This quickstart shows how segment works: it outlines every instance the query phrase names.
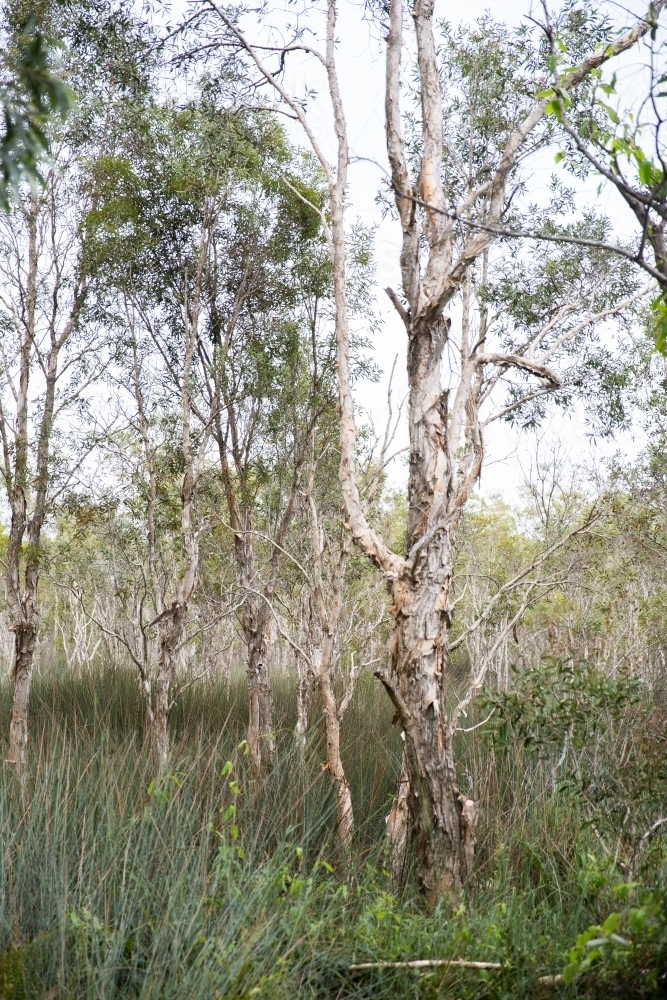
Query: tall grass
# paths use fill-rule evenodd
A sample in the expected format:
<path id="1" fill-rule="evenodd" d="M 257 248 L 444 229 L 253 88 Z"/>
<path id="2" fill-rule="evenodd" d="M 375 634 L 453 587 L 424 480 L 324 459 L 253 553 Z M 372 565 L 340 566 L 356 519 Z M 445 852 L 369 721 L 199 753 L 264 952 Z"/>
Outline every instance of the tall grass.
<path id="1" fill-rule="evenodd" d="M 243 998 L 542 997 L 538 976 L 562 968 L 564 952 L 578 931 L 604 914 L 612 878 L 596 859 L 594 841 L 569 801 L 553 795 L 547 781 L 517 753 L 500 764 L 479 739 L 465 742 L 461 766 L 483 807 L 474 890 L 467 905 L 427 910 L 409 884 L 399 890 L 388 875 L 381 837 L 398 770 L 401 746 L 386 698 L 364 677 L 343 726 L 344 761 L 353 792 L 358 828 L 353 859 L 339 857 L 333 839 L 334 806 L 325 761 L 322 726 L 315 721 L 303 762 L 297 755 L 292 734 L 294 693 L 290 679 L 276 679 L 279 758 L 273 771 L 255 788 L 249 781 L 243 743 L 247 706 L 242 680 L 193 685 L 180 698 L 172 719 L 173 754 L 169 774 L 156 781 L 151 756 L 141 739 L 141 702 L 133 675 L 120 670 L 77 677 L 50 671 L 35 679 L 32 724 L 32 783 L 24 797 L 6 764 L 0 778 L 0 997 L 15 1000 L 44 997 L 239 1000 Z M 350 974 L 350 962 L 432 957 L 501 961 L 502 972 L 382 970 Z M 2 737 L 6 738 L 10 691 L 0 689 Z"/>

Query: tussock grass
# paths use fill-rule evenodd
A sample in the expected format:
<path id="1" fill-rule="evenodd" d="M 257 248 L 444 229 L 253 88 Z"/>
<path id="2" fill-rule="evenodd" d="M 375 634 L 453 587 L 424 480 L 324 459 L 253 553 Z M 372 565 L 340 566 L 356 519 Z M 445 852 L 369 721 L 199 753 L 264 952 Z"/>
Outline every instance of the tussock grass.
<path id="1" fill-rule="evenodd" d="M 343 735 L 344 761 L 353 791 L 358 827 L 353 859 L 339 857 L 333 839 L 334 804 L 324 761 L 323 728 L 315 721 L 303 762 L 293 745 L 294 688 L 288 677 L 275 679 L 279 752 L 276 767 L 258 787 L 249 782 L 243 746 L 247 704 L 243 678 L 193 685 L 184 692 L 172 716 L 173 755 L 169 773 L 156 783 L 151 754 L 142 742 L 140 697 L 133 674 L 120 670 L 78 676 L 48 671 L 36 677 L 33 696 L 32 783 L 25 799 L 6 764 L 0 776 L 0 997 L 7 1000 L 35 1000 L 56 989 L 61 998 L 223 1000 L 313 998 L 537 997 L 545 995 L 536 978 L 562 968 L 564 952 L 578 931 L 604 914 L 613 877 L 597 862 L 592 839 L 570 801 L 555 796 L 543 774 L 517 753 L 499 763 L 479 739 L 468 741 L 461 765 L 483 806 L 476 882 L 469 904 L 427 911 L 409 883 L 399 890 L 386 872 L 382 835 L 400 761 L 401 744 L 385 696 L 364 676 L 346 717 Z M 346 968 L 352 961 L 430 958 L 497 960 L 506 965 L 501 973 L 439 969 L 429 973 L 389 969 L 351 975 Z M 0 689 L 2 736 L 6 739 L 10 691 Z"/>

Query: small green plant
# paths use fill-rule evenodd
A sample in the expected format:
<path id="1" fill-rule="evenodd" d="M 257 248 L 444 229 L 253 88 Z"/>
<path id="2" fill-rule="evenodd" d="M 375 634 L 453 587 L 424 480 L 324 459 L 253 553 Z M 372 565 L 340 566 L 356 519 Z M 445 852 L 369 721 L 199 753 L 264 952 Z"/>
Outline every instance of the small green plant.
<path id="1" fill-rule="evenodd" d="M 484 730 L 494 750 L 508 753 L 520 743 L 524 751 L 537 760 L 550 781 L 553 792 L 578 799 L 583 822 L 590 827 L 603 850 L 606 872 L 620 869 L 625 878 L 646 877 L 649 870 L 659 871 L 663 862 L 663 844 L 667 826 L 655 821 L 661 816 L 667 790 L 667 761 L 663 750 L 665 719 L 642 698 L 640 679 L 620 673 L 611 677 L 584 661 L 545 659 L 541 665 L 515 672 L 511 689 L 484 693 L 481 710 L 490 716 Z"/>
<path id="2" fill-rule="evenodd" d="M 14 945 L 0 953 L 0 997 L 4 1000 L 27 1000 L 33 993 L 26 968 L 24 947 Z"/>
<path id="3" fill-rule="evenodd" d="M 563 971 L 563 978 L 568 985 L 583 974 L 593 970 L 607 978 L 635 978 L 639 969 L 647 987 L 654 989 L 665 985 L 667 974 L 667 891 L 661 890 L 640 890 L 638 903 L 610 914 L 601 925 L 590 925 L 584 932 L 578 935 L 574 946 L 569 953 L 569 960 Z M 615 893 L 623 902 L 637 893 L 637 886 L 631 882 L 616 887 Z"/>
<path id="4" fill-rule="evenodd" d="M 159 805 L 164 805 L 170 802 L 173 794 L 177 790 L 181 787 L 184 776 L 183 772 L 177 772 L 177 773 L 162 775 L 150 782 L 147 789 L 147 795 L 151 798 Z"/>
<path id="5" fill-rule="evenodd" d="M 486 727 L 496 746 L 501 747 L 517 739 L 524 745 L 546 755 L 554 751 L 561 752 L 565 739 L 573 749 L 585 747 L 598 734 L 607 730 L 611 723 L 618 723 L 632 707 L 639 704 L 641 682 L 637 678 L 624 675 L 610 677 L 587 662 L 547 658 L 540 664 L 520 671 L 515 666 L 512 686 L 506 691 L 486 692 L 483 699 L 483 710 L 494 713 Z"/>
<path id="6" fill-rule="evenodd" d="M 240 830 L 236 820 L 237 807 L 235 801 L 242 793 L 242 788 L 237 779 L 231 776 L 234 768 L 233 760 L 227 760 L 220 771 L 220 778 L 227 779 L 226 786 L 232 797 L 230 804 L 220 806 L 218 813 L 218 821 L 209 822 L 208 828 L 218 844 L 216 863 L 219 869 L 228 867 L 230 863 L 244 861 L 246 856 L 244 848 L 239 841 Z M 237 747 L 237 752 L 248 753 L 248 742 L 244 739 Z"/>

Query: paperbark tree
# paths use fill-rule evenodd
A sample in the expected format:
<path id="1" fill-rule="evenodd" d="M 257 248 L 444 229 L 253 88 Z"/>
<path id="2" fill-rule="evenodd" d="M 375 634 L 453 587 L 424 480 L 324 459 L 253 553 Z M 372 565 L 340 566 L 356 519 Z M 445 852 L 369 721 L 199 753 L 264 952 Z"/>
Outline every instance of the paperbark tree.
<path id="1" fill-rule="evenodd" d="M 195 378 L 196 353 L 200 330 L 202 282 L 210 246 L 207 239 L 208 227 L 204 224 L 197 271 L 191 284 L 185 272 L 182 291 L 182 314 L 183 330 L 180 367 L 176 370 L 171 363 L 169 374 L 176 377 L 173 388 L 179 395 L 178 422 L 179 428 L 178 451 L 180 462 L 179 516 L 180 528 L 179 546 L 181 550 L 176 580 L 170 581 L 171 603 L 167 606 L 157 571 L 156 509 L 158 498 L 154 463 L 139 371 L 135 371 L 135 398 L 147 477 L 147 553 L 155 617 L 150 623 L 143 623 L 142 634 L 157 628 L 157 663 L 152 687 L 144 669 L 141 676 L 145 691 L 147 719 L 159 769 L 164 770 L 169 756 L 169 718 L 179 654 L 184 643 L 189 606 L 197 586 L 199 569 L 199 531 L 195 518 L 195 502 L 197 490 L 203 471 L 211 424 L 211 416 L 193 430 L 193 410 L 192 389 Z M 157 340 L 157 350 L 166 353 L 156 326 L 150 325 L 150 335 Z"/>
<path id="2" fill-rule="evenodd" d="M 129 386 L 132 400 L 128 419 L 135 432 L 145 508 L 140 517 L 145 568 L 144 593 L 136 612 L 135 634 L 131 641 L 113 629 L 140 672 L 146 703 L 146 719 L 161 769 L 166 765 L 169 749 L 168 722 L 178 655 L 183 646 L 189 607 L 197 585 L 199 564 L 199 530 L 195 509 L 196 493 L 203 471 L 217 403 L 205 393 L 200 345 L 210 323 L 208 287 L 220 219 L 226 208 L 231 158 L 245 154 L 230 122 L 212 108 L 209 115 L 195 104 L 177 113 L 148 99 L 142 105 L 131 107 L 113 123 L 117 136 L 115 156 L 100 157 L 91 170 L 99 198 L 87 219 L 90 236 L 89 265 L 113 315 L 125 315 L 121 334 L 126 342 L 127 363 L 117 380 L 122 395 Z M 171 524 L 169 535 L 176 540 L 178 556 L 170 561 L 171 580 L 157 569 L 165 545 L 159 537 L 158 507 L 169 505 L 157 482 L 158 449 L 151 439 L 150 408 L 160 405 L 171 421 L 162 420 L 163 461 L 169 456 L 175 467 L 171 479 L 178 475 L 178 525 Z M 202 156 L 212 152 L 211 132 L 217 141 L 208 174 L 190 154 L 190 144 L 199 144 Z M 134 237 L 127 239 L 128 226 Z"/>
<path id="3" fill-rule="evenodd" d="M 441 371 L 444 355 L 455 342 L 445 310 L 462 290 L 475 267 L 482 270 L 495 233 L 508 211 L 517 166 L 548 109 L 548 96 L 521 101 L 490 145 L 490 156 L 473 157 L 464 188 L 449 204 L 445 192 L 444 150 L 451 140 L 443 116 L 441 79 L 433 23 L 433 0 L 418 0 L 411 9 L 415 35 L 421 111 L 415 170 L 411 169 L 403 133 L 400 100 L 400 65 L 404 45 L 403 0 L 392 0 L 388 13 L 385 115 L 391 184 L 402 231 L 401 269 L 403 298 L 387 290 L 405 326 L 408 344 L 410 468 L 407 555 L 392 552 L 369 523 L 361 502 L 356 470 L 354 406 L 350 375 L 344 212 L 350 152 L 335 59 L 336 0 L 327 3 L 326 47 L 322 54 L 298 41 L 282 50 L 285 54 L 295 49 L 313 52 L 326 71 L 337 143 L 337 163 L 332 167 L 320 146 L 303 107 L 287 91 L 225 11 L 209 0 L 209 5 L 303 127 L 329 184 L 329 212 L 326 220 L 333 270 L 340 406 L 341 483 L 347 520 L 355 542 L 384 574 L 393 594 L 392 670 L 377 672 L 394 704 L 405 734 L 410 832 L 417 849 L 419 882 L 429 897 L 457 891 L 469 873 L 474 848 L 476 808 L 458 789 L 447 703 L 448 633 L 451 623 L 451 588 L 457 525 L 462 510 L 481 471 L 483 456 L 483 428 L 480 411 L 489 381 L 510 370 L 538 380 L 539 393 L 560 387 L 561 379 L 546 364 L 558 352 L 558 337 L 544 343 L 561 318 L 552 316 L 545 334 L 520 354 L 487 349 L 488 317 L 482 303 L 476 331 L 461 329 L 458 339 L 459 366 L 450 389 L 443 386 Z M 599 47 L 562 73 L 557 86 L 568 95 L 596 69 L 633 45 L 650 30 L 650 21 L 642 19 L 619 39 Z M 580 321 L 586 330 L 601 319 L 583 309 Z M 663 3 L 652 4 L 652 18 L 659 16 Z M 571 326 L 563 335 L 565 342 L 577 336 Z M 510 405 L 518 408 L 531 391 Z"/>
<path id="4" fill-rule="evenodd" d="M 198 278 L 183 293 L 183 336 L 180 350 L 172 350 L 168 369 L 162 364 L 165 348 L 160 323 L 127 300 L 125 317 L 128 329 L 125 356 L 117 359 L 115 376 L 108 379 L 114 390 L 118 430 L 112 430 L 100 445 L 116 478 L 117 488 L 104 481 L 101 496 L 92 483 L 88 500 L 96 511 L 95 520 L 103 524 L 102 537 L 112 570 L 114 600 L 101 610 L 93 595 L 78 583 L 68 586 L 85 616 L 126 653 L 138 671 L 144 706 L 145 733 L 160 772 L 167 766 L 170 745 L 169 718 L 175 700 L 174 683 L 182 652 L 193 639 L 186 635 L 189 610 L 199 579 L 199 527 L 195 505 L 209 438 L 209 428 L 193 421 L 191 393 L 195 384 L 196 350 L 199 328 Z M 200 253 L 208 251 L 205 240 Z M 77 500 L 70 504 L 76 514 Z"/>
<path id="5" fill-rule="evenodd" d="M 43 529 L 56 501 L 78 475 L 93 442 L 70 433 L 73 415 L 81 431 L 88 420 L 87 391 L 102 374 L 108 359 L 106 336 L 98 314 L 87 265 L 84 220 L 97 196 L 93 185 L 85 185 L 82 164 L 92 145 L 99 122 L 99 97 L 103 92 L 107 112 L 121 93 L 125 98 L 137 89 L 137 77 L 129 81 L 137 50 L 143 45 L 142 28 L 127 12 L 103 3 L 96 10 L 97 24 L 84 6 L 37 8 L 28 23 L 20 3 L 5 6 L 0 27 L 8 44 L 3 64 L 6 105 L 6 132 L 0 145 L 0 207 L 7 209 L 7 197 L 13 187 L 14 206 L 1 223 L 3 285 L 0 300 L 3 324 L 0 423 L 1 467 L 11 514 L 6 575 L 7 598 L 14 640 L 14 697 L 8 755 L 22 780 L 26 778 L 29 700 L 38 630 L 38 588 L 44 561 Z M 62 61 L 62 74 L 83 90 L 77 111 L 63 127 L 55 127 L 71 106 L 71 93 L 51 68 L 52 36 L 72 44 Z M 123 48 L 124 71 L 119 74 L 111 58 L 100 59 L 99 20 L 105 24 L 105 46 L 112 35 Z M 53 166 L 41 176 L 41 153 L 49 149 Z M 20 183 L 21 175 L 43 182 L 32 189 Z"/>
<path id="6" fill-rule="evenodd" d="M 208 342 L 201 345 L 209 402 L 215 414 L 213 425 L 243 604 L 241 623 L 246 648 L 249 701 L 248 743 L 251 766 L 255 778 L 272 762 L 275 752 L 272 685 L 269 673 L 272 612 L 285 555 L 284 548 L 291 527 L 307 461 L 311 431 L 320 414 L 334 405 L 332 352 L 330 336 L 323 341 L 320 328 L 330 292 L 330 269 L 318 219 L 300 201 L 305 192 L 310 199 L 320 196 L 314 178 L 296 173 L 297 164 L 285 161 L 276 194 L 276 177 L 249 179 L 235 191 L 237 199 L 252 198 L 252 208 L 240 209 L 237 220 L 220 227 L 207 279 L 208 305 L 211 319 Z M 314 353 L 315 378 L 309 379 L 310 350 Z"/>
<path id="7" fill-rule="evenodd" d="M 340 726 L 353 695 L 359 670 L 353 659 L 342 697 L 338 700 L 334 687 L 334 670 L 337 658 L 338 630 L 343 604 L 346 570 L 350 552 L 351 540 L 345 527 L 341 525 L 341 540 L 334 552 L 330 573 L 324 577 L 325 539 L 317 509 L 314 469 L 311 465 L 306 497 L 310 528 L 311 570 L 310 607 L 307 651 L 305 655 L 314 682 L 321 696 L 325 725 L 327 754 L 326 767 L 331 777 L 336 797 L 336 830 L 338 842 L 345 853 L 349 853 L 354 832 L 354 818 L 351 794 L 340 754 Z"/>
<path id="8" fill-rule="evenodd" d="M 99 375 L 102 353 L 98 330 L 91 325 L 83 338 L 77 326 L 89 292 L 85 275 L 81 272 L 78 235 L 71 216 L 77 178 L 72 163 L 61 162 L 59 172 L 50 172 L 44 190 L 25 195 L 6 220 L 1 220 L 3 286 L 0 297 L 5 333 L 0 348 L 2 364 L 0 407 L 1 469 L 11 513 L 5 574 L 10 626 L 15 638 L 12 671 L 14 686 L 8 757 L 22 781 L 27 777 L 29 702 L 39 624 L 38 587 L 44 559 L 42 533 L 56 496 L 62 492 L 77 466 L 77 457 L 62 440 L 59 456 L 54 453 L 54 440 L 59 418 L 79 405 L 84 416 L 83 398 L 86 388 Z"/>
<path id="9" fill-rule="evenodd" d="M 215 424 L 215 433 L 231 530 L 234 536 L 234 550 L 239 573 L 239 587 L 243 596 L 242 625 L 247 651 L 247 675 L 249 698 L 248 741 L 251 766 L 255 778 L 273 762 L 276 750 L 273 713 L 273 693 L 269 670 L 271 639 L 272 607 L 279 581 L 286 538 L 293 518 L 305 459 L 305 442 L 297 439 L 291 474 L 285 486 L 285 497 L 278 516 L 269 527 L 269 535 L 255 527 L 258 502 L 257 488 L 262 485 L 250 461 L 251 454 L 256 451 L 259 413 L 255 408 L 269 403 L 268 399 L 251 401 L 251 420 L 241 422 L 238 400 L 223 390 L 224 419 L 219 406 Z M 271 547 L 262 572 L 258 564 L 258 541 L 261 552 L 262 541 Z"/>

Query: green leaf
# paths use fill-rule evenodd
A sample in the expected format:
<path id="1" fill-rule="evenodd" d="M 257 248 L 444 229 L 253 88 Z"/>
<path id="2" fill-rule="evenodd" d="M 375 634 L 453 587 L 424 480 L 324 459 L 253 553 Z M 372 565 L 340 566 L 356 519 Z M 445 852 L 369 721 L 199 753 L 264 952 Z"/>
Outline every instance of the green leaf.
<path id="1" fill-rule="evenodd" d="M 664 293 L 651 303 L 652 320 L 651 325 L 651 330 L 657 351 L 667 357 L 667 304 Z"/>
<path id="2" fill-rule="evenodd" d="M 233 766 L 232 762 L 228 760 L 224 765 L 220 773 L 221 777 L 224 778 L 231 772 Z"/>
<path id="3" fill-rule="evenodd" d="M 621 924 L 621 913 L 611 913 L 602 925 L 602 930 L 603 934 L 609 936 L 617 931 Z"/>
<path id="4" fill-rule="evenodd" d="M 564 982 L 569 985 L 574 981 L 579 971 L 579 965 L 575 962 L 570 963 L 563 969 L 562 974 Z"/>
<path id="5" fill-rule="evenodd" d="M 628 923 L 632 933 L 638 935 L 642 933 L 645 927 L 647 919 L 647 913 L 645 908 L 641 907 L 636 909 L 631 910 L 628 917 Z"/>
<path id="6" fill-rule="evenodd" d="M 620 124 L 620 120 L 618 114 L 613 108 L 601 101 L 598 101 L 598 105 L 606 111 L 607 115 L 611 121 L 615 124 Z"/>
<path id="7" fill-rule="evenodd" d="M 651 184 L 653 175 L 653 164 L 647 160 L 642 160 L 638 166 L 638 175 L 641 183 L 647 186 Z"/>

